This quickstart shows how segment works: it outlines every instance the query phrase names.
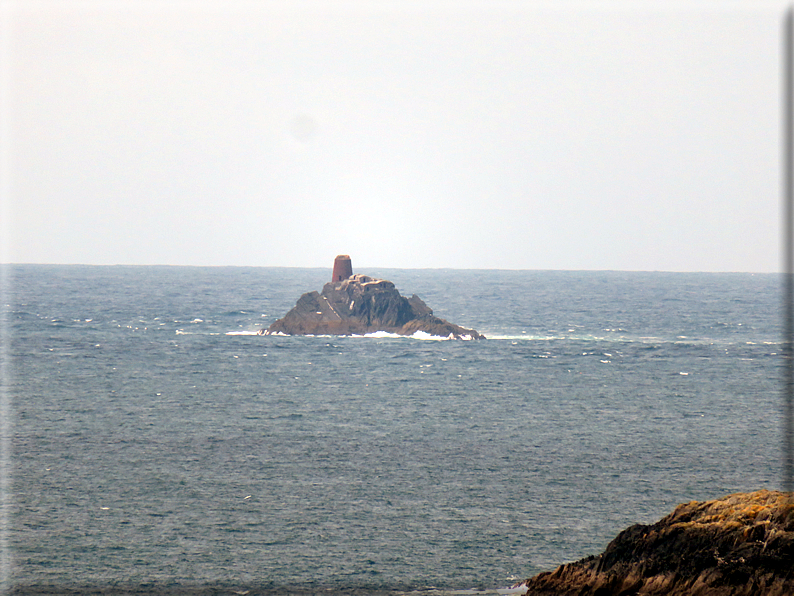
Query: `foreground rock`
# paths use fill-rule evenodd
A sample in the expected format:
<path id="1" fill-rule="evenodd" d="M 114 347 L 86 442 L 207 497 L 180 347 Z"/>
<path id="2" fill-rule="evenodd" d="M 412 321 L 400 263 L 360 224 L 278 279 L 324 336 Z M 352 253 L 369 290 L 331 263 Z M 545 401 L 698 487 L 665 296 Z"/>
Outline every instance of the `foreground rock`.
<path id="1" fill-rule="evenodd" d="M 460 339 L 485 339 L 476 330 L 464 328 L 434 316 L 431 309 L 415 294 L 410 299 L 401 296 L 392 282 L 357 274 L 343 280 L 326 283 L 321 293 L 315 291 L 303 294 L 294 308 L 282 318 L 276 321 L 265 330 L 260 330 L 258 334 L 267 335 L 279 333 L 291 335 L 360 335 L 381 331 L 410 336 L 418 331 L 434 336 L 449 337 Z"/>
<path id="2" fill-rule="evenodd" d="M 601 555 L 561 566 L 553 572 L 542 573 L 524 582 L 528 596 L 548 595 L 563 596 L 645 596 L 677 595 L 698 596 L 777 596 L 794 594 L 794 500 L 791 494 L 763 490 L 755 492 L 735 494 L 718 500 L 681 504 L 669 515 L 653 525 L 633 525 L 619 534 Z"/>

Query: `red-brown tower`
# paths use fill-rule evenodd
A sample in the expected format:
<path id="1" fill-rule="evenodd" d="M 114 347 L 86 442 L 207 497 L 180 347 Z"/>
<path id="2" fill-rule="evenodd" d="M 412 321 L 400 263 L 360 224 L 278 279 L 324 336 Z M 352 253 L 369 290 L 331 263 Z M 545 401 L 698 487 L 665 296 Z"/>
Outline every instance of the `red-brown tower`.
<path id="1" fill-rule="evenodd" d="M 332 278 L 332 282 L 337 282 L 345 280 L 353 275 L 352 270 L 352 263 L 349 255 L 338 255 L 335 259 L 333 269 Z"/>

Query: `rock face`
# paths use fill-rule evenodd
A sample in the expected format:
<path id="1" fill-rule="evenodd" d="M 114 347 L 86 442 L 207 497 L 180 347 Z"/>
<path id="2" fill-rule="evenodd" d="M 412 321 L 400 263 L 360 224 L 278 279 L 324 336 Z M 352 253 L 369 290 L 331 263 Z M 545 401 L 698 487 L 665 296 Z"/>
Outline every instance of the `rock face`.
<path id="1" fill-rule="evenodd" d="M 528 596 L 662 596 L 780 596 L 794 594 L 794 494 L 763 490 L 758 492 L 734 494 L 719 500 L 681 504 L 672 513 L 653 525 L 634 525 L 620 533 L 600 555 L 561 566 L 555 571 L 542 573 L 524 582 Z"/>
<path id="2" fill-rule="evenodd" d="M 326 283 L 321 293 L 315 291 L 303 294 L 293 309 L 282 318 L 276 321 L 265 330 L 260 330 L 259 334 L 266 335 L 281 333 L 291 335 L 361 335 L 378 331 L 385 331 L 403 335 L 410 335 L 420 330 L 434 336 L 451 337 L 458 339 L 485 339 L 477 331 L 461 327 L 434 316 L 431 309 L 415 294 L 410 298 L 402 297 L 392 282 L 357 274 L 343 280 Z"/>

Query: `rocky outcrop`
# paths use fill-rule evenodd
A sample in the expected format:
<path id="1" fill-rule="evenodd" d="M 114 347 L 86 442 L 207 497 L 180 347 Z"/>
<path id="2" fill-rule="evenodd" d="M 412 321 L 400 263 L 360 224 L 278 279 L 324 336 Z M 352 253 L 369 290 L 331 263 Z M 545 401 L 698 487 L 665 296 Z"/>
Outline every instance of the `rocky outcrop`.
<path id="1" fill-rule="evenodd" d="M 542 573 L 524 582 L 527 596 L 684 596 L 780 596 L 794 594 L 794 496 L 788 493 L 763 490 L 758 492 L 734 494 L 718 500 L 681 504 L 669 515 L 653 525 L 634 525 L 620 533 L 600 555 L 562 566 L 552 572 Z"/>
<path id="2" fill-rule="evenodd" d="M 460 339 L 485 339 L 476 330 L 464 328 L 434 316 L 432 311 L 416 294 L 409 298 L 402 297 L 392 282 L 357 274 L 344 280 L 325 284 L 321 293 L 315 291 L 303 294 L 294 308 L 283 317 L 258 333 L 265 335 L 280 333 L 291 335 L 360 335 L 381 331 L 391 332 L 402 335 L 411 335 L 418 331 L 424 332 L 434 336 L 449 337 Z"/>

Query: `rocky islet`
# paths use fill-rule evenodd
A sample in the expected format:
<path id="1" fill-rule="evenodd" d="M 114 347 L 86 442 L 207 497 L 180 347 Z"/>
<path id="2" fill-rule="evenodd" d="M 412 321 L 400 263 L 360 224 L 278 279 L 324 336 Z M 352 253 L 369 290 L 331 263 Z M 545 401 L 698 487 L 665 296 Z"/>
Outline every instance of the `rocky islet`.
<path id="1" fill-rule="evenodd" d="M 477 330 L 462 327 L 435 316 L 432 310 L 415 294 L 408 298 L 401 295 L 392 282 L 360 274 L 353 274 L 349 255 L 338 255 L 335 261 L 331 282 L 326 283 L 321 292 L 314 291 L 305 293 L 300 297 L 294 308 L 267 328 L 258 332 L 263 335 L 281 334 L 288 335 L 361 335 L 378 332 L 386 332 L 402 335 L 412 335 L 418 332 L 445 338 L 462 339 L 485 339 Z"/>

